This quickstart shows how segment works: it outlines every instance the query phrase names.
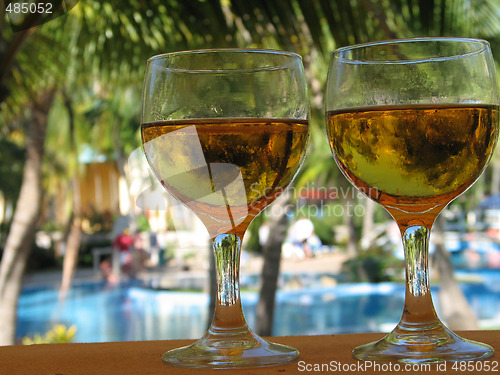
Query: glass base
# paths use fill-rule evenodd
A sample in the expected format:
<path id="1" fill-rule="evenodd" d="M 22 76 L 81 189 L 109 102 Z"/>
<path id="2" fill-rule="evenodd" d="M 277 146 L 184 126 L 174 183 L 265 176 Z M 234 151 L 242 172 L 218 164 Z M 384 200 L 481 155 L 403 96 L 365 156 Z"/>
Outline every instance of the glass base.
<path id="1" fill-rule="evenodd" d="M 200 368 L 216 368 L 221 369 L 258 367 L 279 365 L 291 362 L 299 356 L 298 350 L 288 346 L 269 342 L 247 329 L 244 332 L 220 333 L 215 334 L 210 331 L 202 338 L 191 345 L 184 347 L 171 350 L 165 353 L 162 357 L 164 363 L 169 365 L 185 367 Z"/>
<path id="2" fill-rule="evenodd" d="M 451 331 L 443 325 L 440 325 L 434 329 L 427 331 L 416 330 L 412 332 L 404 332 L 399 326 L 380 341 L 374 342 L 357 347 L 353 351 L 353 356 L 360 360 L 366 360 L 384 362 L 421 363 L 426 363 L 448 361 L 458 361 L 479 360 L 487 358 L 494 354 L 494 349 L 489 345 L 462 338 Z"/>

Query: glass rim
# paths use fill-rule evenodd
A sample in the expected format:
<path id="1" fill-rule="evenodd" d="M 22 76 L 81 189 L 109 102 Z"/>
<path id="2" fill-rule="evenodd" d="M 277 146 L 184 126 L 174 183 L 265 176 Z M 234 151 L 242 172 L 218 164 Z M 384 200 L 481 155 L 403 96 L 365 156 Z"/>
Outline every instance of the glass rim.
<path id="1" fill-rule="evenodd" d="M 332 58 L 336 58 L 343 63 L 372 65 L 376 64 L 381 65 L 414 64 L 450 60 L 463 58 L 477 55 L 484 52 L 489 46 L 489 42 L 486 40 L 478 38 L 456 37 L 418 37 L 414 38 L 409 38 L 393 39 L 356 44 L 335 49 L 331 54 Z M 457 43 L 462 42 L 466 42 L 478 45 L 478 48 L 468 52 L 459 54 L 451 54 L 444 56 L 431 56 L 411 59 L 391 60 L 386 60 L 382 59 L 378 60 L 358 59 L 351 59 L 344 56 L 345 52 L 352 51 L 363 48 L 380 46 L 385 45 L 396 45 L 406 43 L 422 43 L 424 42 L 453 42 Z"/>
<path id="2" fill-rule="evenodd" d="M 147 65 L 159 61 L 163 61 L 169 57 L 200 54 L 201 55 L 229 53 L 253 53 L 265 55 L 279 55 L 291 58 L 293 59 L 280 64 L 273 64 L 254 67 L 250 68 L 212 69 L 197 69 L 162 66 L 160 67 L 167 71 L 185 73 L 230 73 L 253 72 L 279 70 L 285 69 L 291 66 L 296 59 L 302 63 L 302 56 L 299 54 L 291 51 L 271 49 L 259 48 L 211 48 L 207 49 L 199 49 L 175 51 L 158 54 L 147 59 Z"/>

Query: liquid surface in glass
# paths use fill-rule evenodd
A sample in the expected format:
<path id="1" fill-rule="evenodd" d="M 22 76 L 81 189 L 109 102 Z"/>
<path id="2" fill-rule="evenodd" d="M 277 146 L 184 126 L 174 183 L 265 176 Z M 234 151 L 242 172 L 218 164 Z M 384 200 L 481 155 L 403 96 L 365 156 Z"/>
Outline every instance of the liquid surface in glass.
<path id="1" fill-rule="evenodd" d="M 211 119 L 155 122 L 142 124 L 142 137 L 145 153 L 151 167 L 163 186 L 174 196 L 194 211 L 206 225 L 210 225 L 209 232 L 225 233 L 242 223 L 247 223 L 282 193 L 298 171 L 305 156 L 308 140 L 308 121 L 273 119 L 239 119 L 217 118 Z"/>
<path id="2" fill-rule="evenodd" d="M 327 113 L 327 129 L 330 146 L 342 171 L 351 182 L 367 195 L 394 213 L 394 210 L 404 213 L 422 213 L 447 204 L 464 191 L 478 178 L 489 161 L 497 139 L 498 106 L 469 105 L 417 105 L 357 108 L 347 110 L 331 111 Z"/>

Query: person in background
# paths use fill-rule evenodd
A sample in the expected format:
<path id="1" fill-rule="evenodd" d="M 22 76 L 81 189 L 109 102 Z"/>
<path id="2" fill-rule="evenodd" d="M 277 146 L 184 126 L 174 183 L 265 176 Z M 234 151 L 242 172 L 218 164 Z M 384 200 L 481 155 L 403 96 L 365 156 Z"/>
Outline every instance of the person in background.
<path id="1" fill-rule="evenodd" d="M 297 247 L 301 249 L 306 258 L 310 258 L 314 255 L 309 241 L 315 236 L 314 231 L 314 226 L 311 220 L 305 217 L 306 216 L 301 216 L 297 221 L 293 223 L 289 229 L 289 236 L 293 244 Z"/>
<path id="2" fill-rule="evenodd" d="M 119 250 L 121 271 L 128 275 L 132 277 L 134 273 L 133 260 L 134 237 L 130 235 L 130 230 L 127 228 L 114 239 L 113 243 L 113 247 Z"/>

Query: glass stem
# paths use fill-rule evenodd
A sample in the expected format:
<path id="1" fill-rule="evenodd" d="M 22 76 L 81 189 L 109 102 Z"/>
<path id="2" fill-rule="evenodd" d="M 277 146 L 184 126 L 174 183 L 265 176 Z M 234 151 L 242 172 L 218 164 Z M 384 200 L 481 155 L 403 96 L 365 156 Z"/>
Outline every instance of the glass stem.
<path id="1" fill-rule="evenodd" d="M 217 287 L 216 303 L 214 316 L 210 330 L 214 333 L 219 333 L 240 332 L 248 329 L 243 313 L 240 299 L 239 280 L 239 275 L 241 244 L 241 238 L 235 234 L 229 233 L 217 235 L 213 240 L 213 245 L 215 256 L 215 264 Z"/>
<path id="2" fill-rule="evenodd" d="M 402 234 L 405 255 L 406 271 L 406 283 L 405 304 L 402 317 L 399 326 L 400 329 L 412 331 L 417 330 L 435 329 L 442 325 L 437 316 L 432 302 L 428 270 L 428 252 L 430 233 L 430 229 L 424 226 L 415 225 L 405 228 Z"/>

